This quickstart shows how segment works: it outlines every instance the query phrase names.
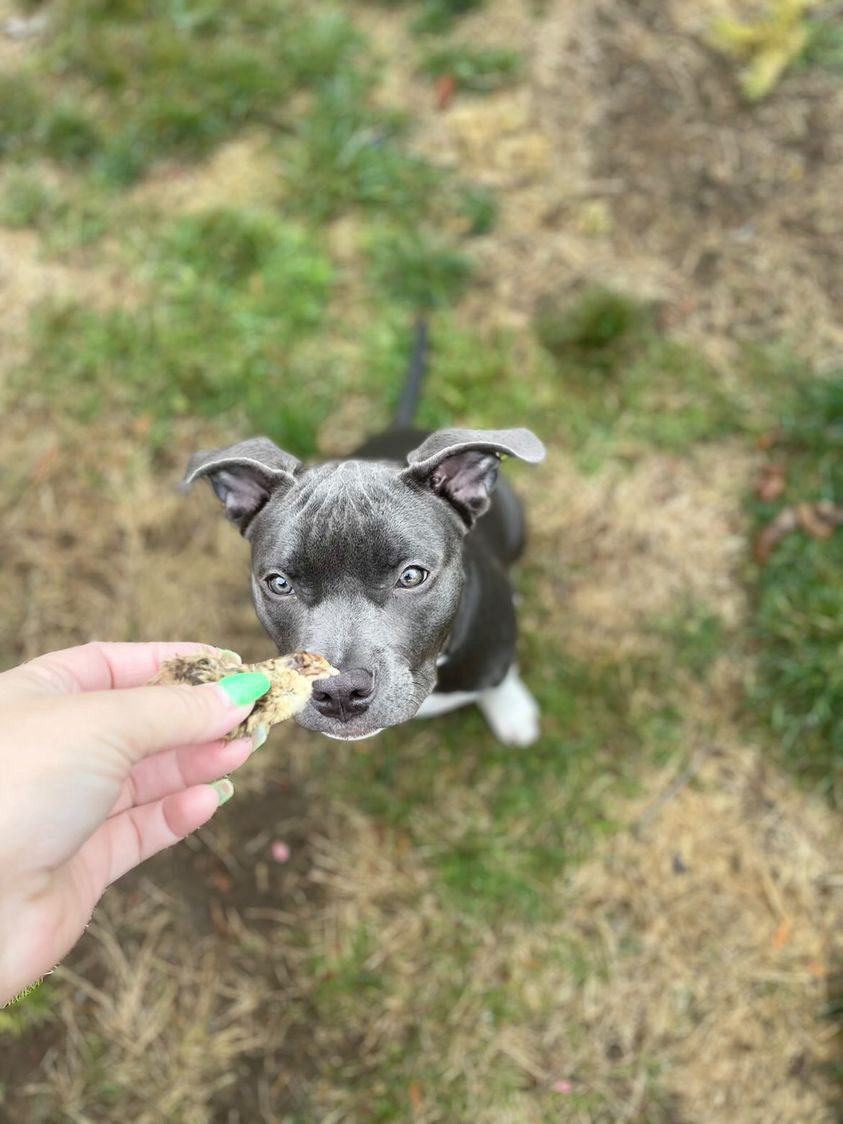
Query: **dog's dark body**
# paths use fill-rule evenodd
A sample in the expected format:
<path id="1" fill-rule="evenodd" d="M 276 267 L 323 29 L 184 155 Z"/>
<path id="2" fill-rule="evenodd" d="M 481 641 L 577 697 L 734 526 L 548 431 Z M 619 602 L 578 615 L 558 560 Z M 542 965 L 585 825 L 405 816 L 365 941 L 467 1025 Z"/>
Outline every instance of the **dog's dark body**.
<path id="1" fill-rule="evenodd" d="M 526 539 L 523 507 L 506 481 L 496 482 L 501 455 L 513 455 L 534 463 L 545 456 L 542 444 L 529 430 L 443 430 L 430 434 L 409 428 L 424 361 L 419 338 L 396 427 L 368 441 L 349 458 L 305 466 L 265 438 L 254 438 L 230 447 L 192 456 L 184 483 L 208 476 L 229 517 L 252 545 L 252 596 L 258 616 L 281 652 L 304 649 L 324 654 L 343 674 L 315 683 L 312 700 L 296 720 L 305 727 L 343 740 L 369 736 L 386 727 L 476 700 L 497 734 L 504 741 L 527 745 L 538 733 L 538 710 L 518 678 L 515 665 L 516 617 L 507 569 L 521 554 Z"/>

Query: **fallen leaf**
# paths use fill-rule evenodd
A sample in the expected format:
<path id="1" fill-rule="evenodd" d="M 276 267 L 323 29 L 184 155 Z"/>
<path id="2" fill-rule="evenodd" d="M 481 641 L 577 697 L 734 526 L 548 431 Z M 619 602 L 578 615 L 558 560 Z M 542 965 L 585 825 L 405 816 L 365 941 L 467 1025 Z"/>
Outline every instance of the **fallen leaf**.
<path id="1" fill-rule="evenodd" d="M 771 945 L 773 950 L 779 950 L 790 941 L 793 929 L 792 921 L 786 916 L 779 925 L 772 939 Z"/>
<path id="2" fill-rule="evenodd" d="M 213 927 L 220 936 L 226 939 L 230 938 L 231 934 L 231 930 L 228 921 L 221 903 L 216 897 L 209 900 L 209 910 Z"/>
<path id="3" fill-rule="evenodd" d="M 789 507 L 783 509 L 763 530 L 756 541 L 754 552 L 755 559 L 760 564 L 766 563 L 773 549 L 781 539 L 798 527 L 798 518 L 795 509 Z"/>
<path id="4" fill-rule="evenodd" d="M 423 1095 L 420 1085 L 416 1082 L 411 1082 L 408 1088 L 408 1098 L 413 1110 L 419 1110 L 423 1104 Z"/>
<path id="5" fill-rule="evenodd" d="M 52 470 L 58 464 L 59 456 L 59 452 L 56 447 L 52 447 L 38 458 L 32 472 L 32 479 L 33 483 L 40 483 L 51 474 Z"/>
<path id="6" fill-rule="evenodd" d="M 822 540 L 830 537 L 834 531 L 834 525 L 823 519 L 815 504 L 807 503 L 800 503 L 796 510 L 799 524 L 804 531 L 813 538 Z"/>
<path id="7" fill-rule="evenodd" d="M 843 526 L 843 506 L 834 504 L 832 501 L 824 500 L 815 502 L 814 507 L 818 515 L 827 522 L 835 526 Z"/>
<path id="8" fill-rule="evenodd" d="M 773 549 L 781 539 L 791 532 L 799 528 L 814 538 L 821 540 L 828 539 L 837 527 L 843 526 L 843 507 L 827 500 L 810 503 L 804 502 L 794 507 L 786 507 L 764 528 L 756 541 L 754 552 L 755 560 L 761 564 L 766 563 Z"/>
<path id="9" fill-rule="evenodd" d="M 452 75 L 444 75 L 436 81 L 436 109 L 443 110 L 448 107 L 456 91 L 456 78 Z"/>
<path id="10" fill-rule="evenodd" d="M 232 880 L 230 876 L 220 871 L 216 871 L 211 874 L 210 879 L 216 888 L 225 894 L 230 891 L 232 887 Z"/>
<path id="11" fill-rule="evenodd" d="M 773 464 L 765 468 L 756 486 L 756 492 L 760 499 L 767 502 L 777 499 L 784 491 L 787 483 L 784 468 L 780 465 Z"/>

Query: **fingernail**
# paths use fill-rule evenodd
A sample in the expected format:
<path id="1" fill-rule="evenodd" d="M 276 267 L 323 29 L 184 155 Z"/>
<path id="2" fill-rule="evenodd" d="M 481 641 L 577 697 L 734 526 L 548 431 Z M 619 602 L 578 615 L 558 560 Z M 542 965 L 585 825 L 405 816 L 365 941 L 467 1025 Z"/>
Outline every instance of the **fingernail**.
<path id="1" fill-rule="evenodd" d="M 262 725 L 258 725 L 253 732 L 252 737 L 252 753 L 266 742 L 269 732 L 266 726 Z"/>
<path id="2" fill-rule="evenodd" d="M 243 662 L 241 656 L 235 651 L 227 649 L 220 649 L 219 652 L 221 657 L 225 658 L 227 661 L 239 664 Z"/>
<path id="3" fill-rule="evenodd" d="M 224 804 L 234 795 L 234 787 L 232 782 L 227 778 L 223 778 L 212 783 L 211 786 L 216 792 L 218 796 L 218 807 Z"/>
<path id="4" fill-rule="evenodd" d="M 231 674 L 219 680 L 218 684 L 226 693 L 228 697 L 234 705 L 240 706 L 252 703 L 269 691 L 271 684 L 267 675 L 261 672 L 248 672 Z"/>

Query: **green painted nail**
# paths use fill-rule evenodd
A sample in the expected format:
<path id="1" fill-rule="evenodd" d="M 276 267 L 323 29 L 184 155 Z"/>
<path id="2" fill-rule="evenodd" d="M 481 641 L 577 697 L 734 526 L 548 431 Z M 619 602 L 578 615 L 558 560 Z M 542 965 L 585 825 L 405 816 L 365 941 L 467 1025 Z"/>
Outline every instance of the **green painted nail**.
<path id="1" fill-rule="evenodd" d="M 231 674 L 219 680 L 219 684 L 228 695 L 232 702 L 238 706 L 249 704 L 255 701 L 269 691 L 271 684 L 267 675 L 261 672 L 248 672 Z"/>
<path id="2" fill-rule="evenodd" d="M 242 657 L 235 651 L 227 649 L 221 649 L 219 654 L 230 662 L 234 662 L 240 664 L 242 663 Z"/>
<path id="3" fill-rule="evenodd" d="M 218 807 L 224 804 L 234 795 L 234 787 L 232 782 L 227 778 L 223 778 L 212 783 L 211 786 L 216 792 L 218 796 Z"/>
<path id="4" fill-rule="evenodd" d="M 252 752 L 264 744 L 268 737 L 268 730 L 266 726 L 262 725 L 257 725 L 252 736 Z"/>

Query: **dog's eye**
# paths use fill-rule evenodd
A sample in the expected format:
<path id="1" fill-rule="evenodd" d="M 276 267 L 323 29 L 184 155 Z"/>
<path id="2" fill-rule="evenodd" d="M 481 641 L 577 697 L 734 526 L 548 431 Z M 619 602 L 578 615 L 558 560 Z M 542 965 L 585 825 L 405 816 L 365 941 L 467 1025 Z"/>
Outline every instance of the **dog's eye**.
<path id="1" fill-rule="evenodd" d="M 413 588 L 422 584 L 429 577 L 429 572 L 419 566 L 408 566 L 402 573 L 397 584 L 403 588 Z"/>
<path id="2" fill-rule="evenodd" d="M 292 587 L 288 581 L 280 574 L 276 573 L 272 573 L 265 578 L 265 583 L 271 592 L 279 596 L 286 596 L 292 594 Z"/>

